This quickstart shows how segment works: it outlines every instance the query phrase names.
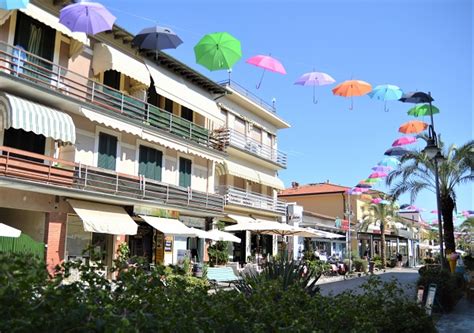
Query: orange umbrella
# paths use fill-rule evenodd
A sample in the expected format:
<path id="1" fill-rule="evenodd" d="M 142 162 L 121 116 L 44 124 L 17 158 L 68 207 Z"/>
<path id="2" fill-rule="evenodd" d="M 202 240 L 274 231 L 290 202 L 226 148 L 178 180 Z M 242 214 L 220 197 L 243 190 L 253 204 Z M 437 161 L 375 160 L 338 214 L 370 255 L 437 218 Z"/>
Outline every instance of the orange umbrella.
<path id="1" fill-rule="evenodd" d="M 350 110 L 354 109 L 353 108 L 353 96 L 362 96 L 368 94 L 372 90 L 372 86 L 368 83 L 364 81 L 358 80 L 348 80 L 338 85 L 332 89 L 334 95 L 345 97 L 351 97 L 351 105 Z"/>
<path id="2" fill-rule="evenodd" d="M 410 121 L 403 124 L 399 127 L 399 132 L 406 134 L 416 134 L 421 132 L 425 130 L 428 126 L 428 124 L 424 122 L 416 120 L 412 121 Z"/>

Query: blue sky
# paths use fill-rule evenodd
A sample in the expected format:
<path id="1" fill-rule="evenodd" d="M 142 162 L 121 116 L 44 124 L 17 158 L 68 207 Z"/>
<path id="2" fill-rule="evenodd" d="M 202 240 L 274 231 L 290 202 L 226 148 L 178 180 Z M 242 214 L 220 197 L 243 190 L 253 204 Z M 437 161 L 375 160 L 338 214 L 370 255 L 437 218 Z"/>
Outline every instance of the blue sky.
<path id="1" fill-rule="evenodd" d="M 194 0 L 144 1 L 106 0 L 101 2 L 118 17 L 117 23 L 133 33 L 156 23 L 171 27 L 185 41 L 179 48 L 168 53 L 215 80 L 227 79 L 227 72 L 211 72 L 195 63 L 193 47 L 204 34 L 221 31 L 229 32 L 241 41 L 244 57 L 233 69 L 232 78 L 266 100 L 276 99 L 277 114 L 292 124 L 292 128 L 279 132 L 279 148 L 289 153 L 289 168 L 279 173 L 287 186 L 293 181 L 304 183 L 329 181 L 338 184 L 350 186 L 369 175 L 371 167 L 377 163 L 394 140 L 402 135 L 397 132 L 400 124 L 411 119 L 405 113 L 412 106 L 395 101 L 388 104 L 389 112 L 384 112 L 383 103 L 371 100 L 368 96 L 354 98 L 354 110 L 348 110 L 349 100 L 332 95 L 331 87 L 319 87 L 316 92 L 320 102 L 316 105 L 312 103 L 312 88 L 292 85 L 300 75 L 313 69 L 328 73 L 339 82 L 352 78 L 364 80 L 374 85 L 389 83 L 400 86 L 404 91 L 422 90 L 431 91 L 442 114 L 435 116 L 435 128 L 447 143 L 461 144 L 473 138 L 473 22 L 474 10 L 471 0 L 311 0 L 262 1 L 254 0 L 228 1 Z M 254 89 L 261 73 L 258 68 L 245 64 L 245 59 L 257 54 L 269 54 L 281 60 L 287 71 L 288 75 L 266 74 L 260 90 Z M 458 209 L 474 209 L 472 184 L 458 189 Z M 428 210 L 435 209 L 435 195 L 428 192 L 420 195 L 415 204 Z M 429 214 L 424 214 L 428 220 L 435 217 Z M 408 198 L 402 198 L 401 203 L 407 202 Z"/>

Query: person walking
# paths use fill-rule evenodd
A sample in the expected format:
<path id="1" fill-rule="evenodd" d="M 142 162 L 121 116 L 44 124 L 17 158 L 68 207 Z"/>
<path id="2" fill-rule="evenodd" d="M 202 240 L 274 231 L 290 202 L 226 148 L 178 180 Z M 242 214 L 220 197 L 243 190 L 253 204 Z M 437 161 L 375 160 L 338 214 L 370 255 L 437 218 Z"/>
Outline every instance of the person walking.
<path id="1" fill-rule="evenodd" d="M 397 267 L 400 268 L 402 267 L 402 263 L 403 257 L 398 251 L 396 255 L 397 263 Z"/>

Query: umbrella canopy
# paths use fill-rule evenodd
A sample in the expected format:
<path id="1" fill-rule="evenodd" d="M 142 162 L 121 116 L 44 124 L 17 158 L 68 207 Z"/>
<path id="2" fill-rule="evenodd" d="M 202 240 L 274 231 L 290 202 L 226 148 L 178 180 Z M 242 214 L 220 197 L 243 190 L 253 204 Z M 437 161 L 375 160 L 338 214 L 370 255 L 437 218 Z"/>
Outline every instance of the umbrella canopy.
<path id="1" fill-rule="evenodd" d="M 397 159 L 393 157 L 385 157 L 385 158 L 381 160 L 378 164 L 380 166 L 393 167 L 393 168 L 397 167 L 400 163 L 401 162 Z"/>
<path id="2" fill-rule="evenodd" d="M 205 67 L 211 71 L 229 69 L 242 57 L 241 45 L 240 41 L 227 32 L 218 32 L 205 35 L 201 39 L 194 47 L 195 58 L 197 63 Z"/>
<path id="3" fill-rule="evenodd" d="M 392 144 L 392 147 L 396 147 L 411 144 L 416 143 L 417 141 L 416 137 L 409 136 L 405 136 L 395 140 Z"/>
<path id="4" fill-rule="evenodd" d="M 82 32 L 94 35 L 104 31 L 111 30 L 116 19 L 116 17 L 109 12 L 103 5 L 93 2 L 77 2 L 69 5 L 60 10 L 60 22 L 74 32 Z"/>
<path id="5" fill-rule="evenodd" d="M 132 39 L 132 44 L 142 49 L 159 51 L 165 49 L 174 49 L 178 47 L 183 42 L 180 37 L 169 28 L 157 26 L 153 26 L 142 30 Z"/>
<path id="6" fill-rule="evenodd" d="M 416 120 L 412 120 L 414 121 L 410 121 L 403 124 L 399 127 L 399 132 L 406 134 L 416 134 L 421 132 L 425 130 L 428 126 L 428 124 L 424 122 Z"/>
<path id="7" fill-rule="evenodd" d="M 384 172 L 374 172 L 369 175 L 369 178 L 383 178 L 388 176 L 388 174 Z"/>
<path id="8" fill-rule="evenodd" d="M 374 88 L 369 94 L 369 96 L 373 99 L 380 100 L 385 102 L 384 106 L 384 110 L 387 111 L 389 110 L 386 107 L 386 101 L 395 100 L 399 100 L 402 96 L 403 93 L 401 89 L 397 86 L 388 84 L 383 84 L 385 85 L 379 85 Z"/>
<path id="9" fill-rule="evenodd" d="M 374 184 L 378 183 L 381 179 L 382 178 L 368 178 L 363 181 L 369 184 Z"/>
<path id="10" fill-rule="evenodd" d="M 399 99 L 401 102 L 418 104 L 421 103 L 429 103 L 434 101 L 434 99 L 430 96 L 432 95 L 422 92 L 409 92 L 404 94 L 403 94 L 401 98 Z"/>
<path id="11" fill-rule="evenodd" d="M 218 241 L 226 241 L 238 243 L 241 243 L 241 239 L 238 237 L 230 233 L 226 232 L 216 229 L 208 231 L 207 232 L 207 233 L 210 239 Z"/>
<path id="12" fill-rule="evenodd" d="M 371 188 L 372 186 L 371 184 L 364 182 L 366 181 L 362 181 L 360 182 L 354 187 L 359 188 Z"/>
<path id="13" fill-rule="evenodd" d="M 351 105 L 350 109 L 353 110 L 353 96 L 362 96 L 368 94 L 372 90 L 372 86 L 368 83 L 364 81 L 358 80 L 347 80 L 332 89 L 333 94 L 344 97 L 351 97 Z"/>
<path id="14" fill-rule="evenodd" d="M 303 229 L 305 229 L 310 232 L 312 232 L 317 236 L 312 236 L 314 237 L 325 238 L 329 239 L 344 238 L 345 236 L 346 235 L 342 235 L 325 231 L 321 230 L 314 229 L 314 228 L 307 227 Z"/>
<path id="15" fill-rule="evenodd" d="M 263 70 L 262 75 L 259 82 L 256 87 L 258 90 L 260 87 L 266 70 L 273 72 L 282 74 L 286 74 L 286 71 L 283 65 L 276 59 L 270 56 L 262 55 L 258 55 L 250 58 L 246 60 L 246 63 L 259 67 L 264 69 Z"/>
<path id="16" fill-rule="evenodd" d="M 410 152 L 410 151 L 405 149 L 401 147 L 392 147 L 385 151 L 384 155 L 391 156 L 402 156 Z"/>
<path id="17" fill-rule="evenodd" d="M 315 87 L 318 86 L 328 85 L 334 83 L 335 81 L 329 74 L 318 72 L 313 71 L 313 72 L 306 73 L 301 76 L 294 84 L 297 85 L 308 86 L 312 86 L 313 88 L 313 103 L 317 104 L 317 101 L 315 97 Z"/>
<path id="18" fill-rule="evenodd" d="M 379 204 L 382 200 L 381 198 L 375 198 L 371 200 L 371 203 L 375 204 Z"/>
<path id="19" fill-rule="evenodd" d="M 17 9 L 26 8 L 29 2 L 29 0 L 0 0 L 0 9 L 7 10 L 13 10 Z"/>
<path id="20" fill-rule="evenodd" d="M 18 238 L 21 234 L 21 230 L 17 229 L 2 223 L 0 223 L 0 236 L 3 237 L 7 237 Z"/>
<path id="21" fill-rule="evenodd" d="M 376 172 L 385 172 L 385 173 L 389 172 L 394 169 L 393 168 L 389 166 L 383 166 L 380 165 L 372 167 L 372 170 Z"/>
<path id="22" fill-rule="evenodd" d="M 313 236 L 304 229 L 305 228 L 300 228 L 288 225 L 288 224 L 270 221 L 257 221 L 256 222 L 240 223 L 226 227 L 225 230 L 228 231 L 252 231 L 261 234 L 276 235 L 285 236 L 292 235 L 306 237 L 311 237 Z"/>
<path id="23" fill-rule="evenodd" d="M 436 114 L 440 112 L 438 108 L 436 106 L 432 105 L 430 110 L 430 105 L 428 104 L 419 104 L 421 105 L 416 105 L 408 110 L 406 114 L 416 117 L 425 116 L 433 114 Z"/>

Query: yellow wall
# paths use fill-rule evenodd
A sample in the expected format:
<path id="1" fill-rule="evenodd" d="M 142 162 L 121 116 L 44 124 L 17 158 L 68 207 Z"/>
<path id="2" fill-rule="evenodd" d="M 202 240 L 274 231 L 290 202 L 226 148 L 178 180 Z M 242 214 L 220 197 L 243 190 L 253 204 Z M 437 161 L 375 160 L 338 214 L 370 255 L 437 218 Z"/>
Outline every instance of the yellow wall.
<path id="1" fill-rule="evenodd" d="M 303 206 L 304 210 L 325 215 L 343 218 L 345 209 L 344 206 L 343 193 L 338 193 L 334 194 L 310 195 L 303 196 L 299 196 L 283 197 L 279 199 L 289 202 L 295 202 L 299 205 Z"/>

